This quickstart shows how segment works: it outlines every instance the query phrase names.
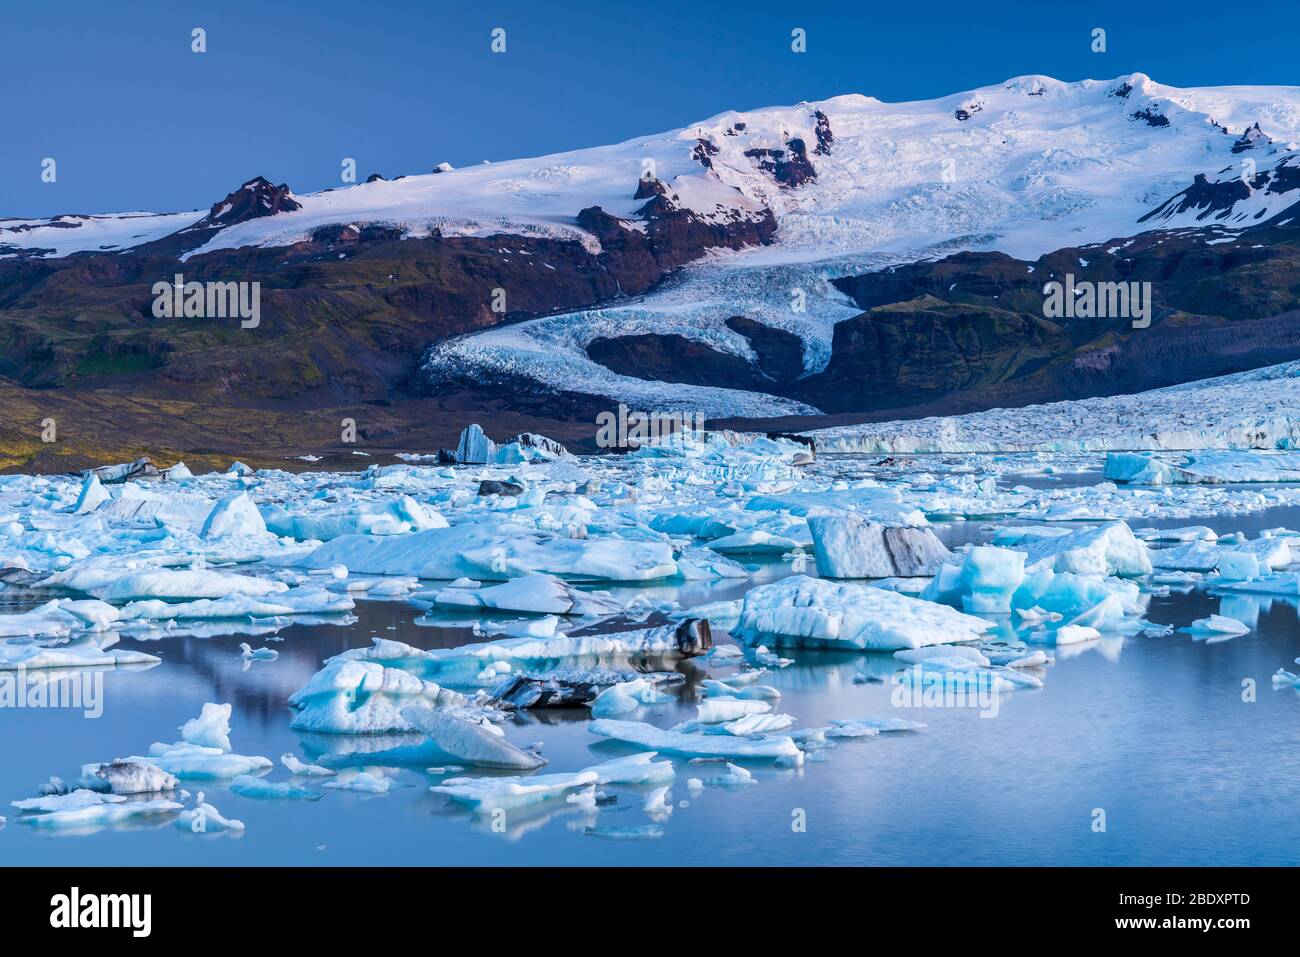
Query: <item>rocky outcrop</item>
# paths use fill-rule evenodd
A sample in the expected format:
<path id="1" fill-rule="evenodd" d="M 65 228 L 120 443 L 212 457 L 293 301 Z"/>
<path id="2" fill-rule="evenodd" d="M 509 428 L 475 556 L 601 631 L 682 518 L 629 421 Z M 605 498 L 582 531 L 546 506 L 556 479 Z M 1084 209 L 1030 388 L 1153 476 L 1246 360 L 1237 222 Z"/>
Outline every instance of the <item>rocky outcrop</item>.
<path id="1" fill-rule="evenodd" d="M 830 155 L 834 137 L 828 116 L 823 112 L 819 110 L 814 112 L 813 116 L 816 122 L 814 131 L 817 142 L 813 152 L 818 155 Z"/>
<path id="2" fill-rule="evenodd" d="M 757 161 L 758 168 L 770 174 L 776 182 L 785 187 L 796 188 L 816 178 L 817 172 L 807 156 L 806 144 L 799 138 L 792 138 L 786 142 L 786 149 L 762 148 L 755 148 L 744 151 L 744 155 Z"/>
<path id="3" fill-rule="evenodd" d="M 713 165 L 711 157 L 718 154 L 720 151 L 718 147 L 708 139 L 700 138 L 692 151 L 692 158 L 707 169 L 712 169 Z"/>
<path id="4" fill-rule="evenodd" d="M 1256 171 L 1247 183 L 1245 175 L 1232 175 L 1233 171 L 1227 171 L 1222 179 L 1211 181 L 1205 174 L 1196 174 L 1192 184 L 1140 218 L 1139 223 L 1162 222 L 1174 216 L 1191 211 L 1197 211 L 1196 221 L 1225 220 L 1232 216 L 1237 203 L 1250 198 L 1254 192 L 1262 192 L 1266 198 L 1300 190 L 1300 163 L 1292 157 L 1286 157 L 1272 169 Z M 1261 208 L 1254 215 L 1255 220 L 1263 220 L 1266 210 Z M 1296 192 L 1296 200 L 1300 203 L 1300 192 Z"/>
<path id="5" fill-rule="evenodd" d="M 1300 358 L 1300 330 L 1293 321 L 1300 308 L 1293 277 L 1300 268 L 1300 249 L 1288 227 L 1268 223 L 1242 230 L 1235 243 L 1207 245 L 1214 231 L 1153 232 L 1083 248 L 1065 248 L 1026 263 L 998 253 L 966 253 L 835 281 L 865 312 L 834 327 L 831 359 L 823 370 L 796 382 L 788 393 L 831 413 L 858 411 L 882 415 L 945 415 L 993 407 L 1138 392 Z M 1152 322 L 1137 329 L 1128 315 L 1048 319 L 1044 314 L 1044 284 L 1068 275 L 1077 283 L 1150 283 Z"/>
<path id="6" fill-rule="evenodd" d="M 1261 131 L 1257 121 L 1253 126 L 1246 129 L 1240 138 L 1235 141 L 1231 149 L 1232 154 L 1238 154 L 1248 150 L 1270 145 L 1273 141 Z"/>
<path id="7" fill-rule="evenodd" d="M 664 381 L 713 386 L 724 383 L 729 387 L 770 392 L 774 381 L 758 372 L 744 357 L 717 350 L 697 340 L 674 334 L 637 333 L 610 338 L 598 338 L 591 341 L 585 350 L 591 359 L 619 374 L 650 381 Z"/>
<path id="8" fill-rule="evenodd" d="M 642 230 L 596 206 L 579 211 L 577 225 L 595 236 L 601 243 L 600 262 L 617 278 L 621 291 L 630 294 L 641 293 L 656 283 L 669 271 L 701 257 L 710 248 L 738 249 L 772 242 L 778 225 L 770 209 L 759 208 L 736 191 L 737 203 L 732 206 L 719 206 L 711 212 L 705 213 L 684 207 L 670 187 L 656 179 L 641 180 L 636 198 L 650 197 L 637 213 L 646 225 Z"/>
<path id="9" fill-rule="evenodd" d="M 1140 120 L 1146 122 L 1149 126 L 1158 128 L 1170 126 L 1170 122 L 1168 118 L 1150 106 L 1142 110 L 1136 111 L 1130 114 L 1130 118 L 1134 120 Z"/>
<path id="10" fill-rule="evenodd" d="M 212 226 L 226 227 L 237 223 L 297 210 L 303 208 L 286 184 L 275 186 L 263 177 L 257 176 L 243 184 L 236 190 L 212 206 L 209 214 L 190 228 L 196 229 Z"/>

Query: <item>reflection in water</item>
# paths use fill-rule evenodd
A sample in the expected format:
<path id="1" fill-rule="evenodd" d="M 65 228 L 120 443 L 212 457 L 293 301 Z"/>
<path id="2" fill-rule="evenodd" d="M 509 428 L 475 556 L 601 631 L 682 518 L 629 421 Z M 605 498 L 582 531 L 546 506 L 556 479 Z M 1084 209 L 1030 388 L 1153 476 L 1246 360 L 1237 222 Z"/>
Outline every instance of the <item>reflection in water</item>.
<path id="1" fill-rule="evenodd" d="M 234 750 L 276 758 L 285 751 L 331 768 L 387 767 L 397 787 L 383 797 L 331 790 L 315 802 L 259 800 L 232 794 L 220 783 L 203 788 L 222 813 L 246 821 L 247 831 L 207 836 L 183 834 L 164 819 L 140 821 L 70 840 L 22 825 L 13 814 L 0 840 L 5 863 L 418 863 L 1235 864 L 1290 863 L 1300 829 L 1291 811 L 1300 693 L 1270 690 L 1270 675 L 1298 654 L 1297 598 L 1170 588 L 1147 595 L 1149 621 L 1178 629 L 1217 613 L 1249 624 L 1251 634 L 1211 644 L 1177 631 L 1161 636 L 1112 637 L 1055 650 L 1056 665 L 1035 671 L 1045 686 L 1006 693 L 992 721 L 967 708 L 894 708 L 891 679 L 904 667 L 889 655 L 825 650 L 789 651 L 795 663 L 762 676 L 782 693 L 778 710 L 798 717 L 797 730 L 826 726 L 833 719 L 901 716 L 926 723 L 925 731 L 837 741 L 801 769 L 750 766 L 756 784 L 740 788 L 690 786 L 719 777 L 721 768 L 674 758 L 678 776 L 664 802 L 650 788 L 606 787 L 596 810 L 561 798 L 511 812 L 503 823 L 458 807 L 426 787 L 460 774 L 417 735 L 294 734 L 286 701 L 331 656 L 380 636 L 429 649 L 464 645 L 484 619 L 433 615 L 402 603 L 364 602 L 342 623 L 296 623 L 271 630 L 280 658 L 243 671 L 239 648 L 249 630 L 122 641 L 163 658 L 157 668 L 105 672 L 103 716 L 91 721 L 68 709 L 0 710 L 0 799 L 28 798 L 52 773 L 74 781 L 82 764 L 142 752 L 153 741 L 170 741 L 204 701 L 232 702 Z M 549 773 L 572 771 L 637 750 L 590 734 L 585 708 L 523 713 L 506 730 L 517 745 L 542 742 Z M 724 581 L 609 589 L 621 600 L 675 601 L 685 606 L 740 598 L 753 582 Z M 693 718 L 708 665 L 692 659 L 676 666 L 688 679 L 634 717 L 665 727 Z M 1290 514 L 1172 522 L 1211 525 L 1221 531 L 1300 525 Z M 653 824 L 664 830 L 656 840 L 594 840 L 587 828 L 636 830 Z M 983 524 L 969 521 L 942 530 L 952 544 L 988 535 Z M 1010 619 L 999 619 L 994 637 L 1010 640 L 1026 636 Z M 789 574 L 788 562 L 764 561 L 760 581 Z M 1108 832 L 1091 831 L 1091 810 L 1106 808 Z M 806 813 L 807 830 L 796 834 L 789 826 L 795 808 Z M 269 779 L 289 779 L 278 766 Z"/>

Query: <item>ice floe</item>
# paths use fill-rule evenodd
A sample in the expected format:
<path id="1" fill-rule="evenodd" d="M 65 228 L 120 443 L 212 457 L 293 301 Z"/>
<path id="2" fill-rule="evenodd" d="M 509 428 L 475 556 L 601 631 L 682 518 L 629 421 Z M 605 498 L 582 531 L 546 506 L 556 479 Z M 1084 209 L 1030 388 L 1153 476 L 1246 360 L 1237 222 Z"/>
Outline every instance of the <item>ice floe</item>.
<path id="1" fill-rule="evenodd" d="M 793 575 L 776 583 L 758 586 L 746 594 L 737 634 L 750 644 L 770 643 L 885 651 L 934 644 L 976 640 L 993 626 L 989 622 L 934 602 L 921 600 L 862 584 L 830 581 Z"/>

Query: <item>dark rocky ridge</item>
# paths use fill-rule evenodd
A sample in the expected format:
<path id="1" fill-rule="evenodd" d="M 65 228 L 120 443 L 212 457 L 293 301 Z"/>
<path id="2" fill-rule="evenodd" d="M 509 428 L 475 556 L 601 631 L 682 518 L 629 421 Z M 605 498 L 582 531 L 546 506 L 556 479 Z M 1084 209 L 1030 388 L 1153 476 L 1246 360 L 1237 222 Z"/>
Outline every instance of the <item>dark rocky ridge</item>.
<path id="1" fill-rule="evenodd" d="M 782 333 L 740 316 L 729 320 L 727 326 L 748 336 L 759 358 L 754 365 L 684 338 L 641 335 L 600 340 L 588 354 L 618 372 L 645 378 L 755 390 L 799 399 L 827 412 L 874 419 L 965 412 L 984 408 L 1139 391 L 1300 358 L 1300 286 L 1300 226 L 1288 212 L 1242 232 L 1235 243 L 1207 245 L 1219 231 L 1193 230 L 1158 231 L 1081 248 L 1063 248 L 1029 263 L 998 253 L 967 253 L 837 280 L 835 285 L 853 298 L 865 312 L 834 327 L 831 360 L 821 372 L 802 377 L 799 354 Z M 1134 328 L 1130 317 L 1046 319 L 1042 284 L 1068 275 L 1090 282 L 1151 282 L 1154 318 L 1149 328 Z"/>
<path id="2" fill-rule="evenodd" d="M 426 347 L 451 336 L 549 313 L 584 308 L 648 289 L 677 267 L 714 249 L 771 242 L 777 223 L 769 210 L 721 209 L 707 218 L 682 207 L 661 183 L 640 211 L 646 228 L 638 230 L 595 207 L 581 212 L 577 222 L 600 237 L 604 249 L 594 255 L 578 241 L 515 236 L 402 238 L 401 229 L 382 223 L 333 224 L 314 229 L 306 241 L 279 248 L 245 247 L 180 258 L 231 224 L 299 208 L 288 187 L 257 177 L 213 206 L 208 215 L 176 234 L 123 252 L 81 253 L 57 259 L 26 257 L 0 260 L 0 431 L 0 465 L 35 454 L 64 461 L 113 448 L 168 458 L 164 450 L 193 451 L 194 433 L 164 409 L 186 407 L 189 419 L 204 423 L 202 445 L 255 458 L 257 442 L 286 449 L 301 435 L 308 451 L 318 450 L 323 422 L 326 441 L 343 413 L 373 423 L 362 438 L 406 448 L 427 426 L 378 408 L 420 407 L 419 418 L 471 402 L 463 416 L 514 417 L 520 430 L 573 436 L 556 418 L 573 417 L 589 423 L 606 402 L 590 397 L 523 391 L 504 394 L 471 382 L 437 383 L 436 396 L 417 371 Z M 261 323 L 254 331 L 220 319 L 154 319 L 152 286 L 182 270 L 187 281 L 260 283 Z M 66 409 L 79 428 L 66 430 L 58 451 L 33 444 L 42 417 Z M 458 412 L 431 432 L 444 442 L 465 424 Z M 495 289 L 507 290 L 505 312 L 491 309 Z"/>

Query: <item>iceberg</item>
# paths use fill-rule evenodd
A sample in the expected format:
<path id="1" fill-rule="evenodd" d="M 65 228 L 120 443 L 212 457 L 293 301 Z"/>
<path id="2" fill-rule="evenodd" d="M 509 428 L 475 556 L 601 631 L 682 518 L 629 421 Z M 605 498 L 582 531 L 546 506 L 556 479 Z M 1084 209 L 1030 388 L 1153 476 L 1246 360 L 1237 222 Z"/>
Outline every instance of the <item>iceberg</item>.
<path id="1" fill-rule="evenodd" d="M 802 576 L 791 576 L 775 583 L 759 586 L 746 594 L 736 636 L 753 646 L 770 638 L 778 644 L 886 651 L 977 639 L 993 625 L 940 604 L 857 583 L 839 583 Z"/>
<path id="2" fill-rule="evenodd" d="M 1026 568 L 1032 571 L 1045 569 L 1082 575 L 1138 577 L 1151 574 L 1152 566 L 1147 545 L 1135 537 L 1128 525 L 1120 520 L 1077 531 L 1064 536 L 1038 539 L 1025 546 L 1027 553 Z"/>
<path id="3" fill-rule="evenodd" d="M 437 528 L 401 536 L 383 537 L 344 535 L 331 540 L 298 561 L 305 568 L 326 568 L 343 563 L 350 571 L 366 574 L 453 580 L 465 577 L 499 581 L 541 573 L 573 580 L 608 581 L 647 581 L 672 576 L 678 570 L 669 544 L 656 541 L 636 541 L 618 538 L 578 539 L 537 531 L 517 523 L 483 524 L 472 522 L 447 528 Z"/>
<path id="4" fill-rule="evenodd" d="M 951 555 L 929 527 L 891 527 L 872 522 L 852 512 L 841 515 L 816 515 L 808 519 L 818 573 L 823 577 L 845 579 L 931 576 Z"/>
<path id="5" fill-rule="evenodd" d="M 1247 634 L 1252 630 L 1247 625 L 1233 618 L 1217 614 L 1213 614 L 1206 618 L 1197 620 L 1189 626 L 1188 631 L 1195 635 L 1222 637 L 1233 637 Z"/>
<path id="6" fill-rule="evenodd" d="M 622 610 L 623 605 L 607 595 L 580 591 L 557 577 L 538 574 L 519 577 L 498 585 L 483 587 L 448 587 L 411 596 L 415 600 L 427 599 L 436 607 L 457 609 L 507 611 L 537 614 L 586 616 L 615 614 Z"/>
<path id="7" fill-rule="evenodd" d="M 107 794 L 87 789 L 77 789 L 65 794 L 54 794 L 28 799 L 12 801 L 11 806 L 23 812 L 45 813 L 57 811 L 74 810 L 106 804 L 121 803 L 127 801 L 123 795 Z"/>
<path id="8" fill-rule="evenodd" d="M 546 759 L 532 751 L 526 751 L 509 742 L 501 729 L 486 720 L 473 720 L 443 711 L 412 706 L 404 708 L 402 713 L 411 726 L 427 735 L 436 747 L 450 757 L 471 765 L 492 768 L 531 770 L 546 764 Z"/>
<path id="9" fill-rule="evenodd" d="M 544 774 L 527 777 L 493 778 L 452 778 L 430 788 L 431 792 L 448 796 L 453 801 L 463 804 L 480 813 L 487 813 L 501 809 L 509 810 L 561 796 L 567 792 L 597 783 L 598 775 L 593 769 L 577 772 Z"/>
<path id="10" fill-rule="evenodd" d="M 268 533 L 266 524 L 256 506 L 245 491 L 219 499 L 205 520 L 200 531 L 200 539 L 214 539 L 229 536 L 264 536 Z"/>
<path id="11" fill-rule="evenodd" d="M 285 782 L 270 782 L 258 777 L 247 775 L 240 775 L 232 780 L 229 785 L 230 791 L 243 797 L 262 800 L 300 799 L 317 800 L 323 797 L 320 793 Z"/>
<path id="12" fill-rule="evenodd" d="M 634 712 L 645 706 L 664 702 L 671 699 L 658 691 L 656 684 L 644 678 L 636 678 L 612 686 L 600 692 L 591 704 L 591 713 L 593 717 L 614 717 Z"/>
<path id="13" fill-rule="evenodd" d="M 341 734 L 373 734 L 387 732 L 408 732 L 416 729 L 403 717 L 403 711 L 408 705 L 453 706 L 465 704 L 465 699 L 460 695 L 399 668 L 346 653 L 331 659 L 300 689 L 290 696 L 289 705 L 297 712 L 289 725 L 294 730 Z"/>
<path id="14" fill-rule="evenodd" d="M 33 643 L 23 643 L 0 641 L 0 671 L 73 668 L 112 667 L 123 665 L 157 665 L 161 659 L 143 652 L 113 648 L 117 636 L 100 636 L 85 634 L 64 644 L 49 646 Z"/>
<path id="15" fill-rule="evenodd" d="M 22 822 L 38 828 L 59 829 L 94 829 L 116 825 L 134 818 L 154 816 L 181 810 L 183 805 L 169 800 L 154 800 L 141 802 L 109 803 L 84 806 L 76 809 L 60 810 L 19 818 Z"/>
<path id="16" fill-rule="evenodd" d="M 126 762 L 153 766 L 181 780 L 194 779 L 225 779 L 271 768 L 273 763 L 267 758 L 258 756 L 248 756 L 225 752 L 218 748 L 197 745 L 186 742 L 178 742 L 171 744 L 156 743 L 151 746 L 147 757 L 133 756 L 121 759 Z"/>
<path id="17" fill-rule="evenodd" d="M 231 743 L 229 737 L 231 730 L 230 719 L 232 712 L 232 704 L 205 703 L 198 717 L 186 721 L 180 728 L 182 741 L 202 747 L 213 748 L 223 752 L 231 752 Z"/>

